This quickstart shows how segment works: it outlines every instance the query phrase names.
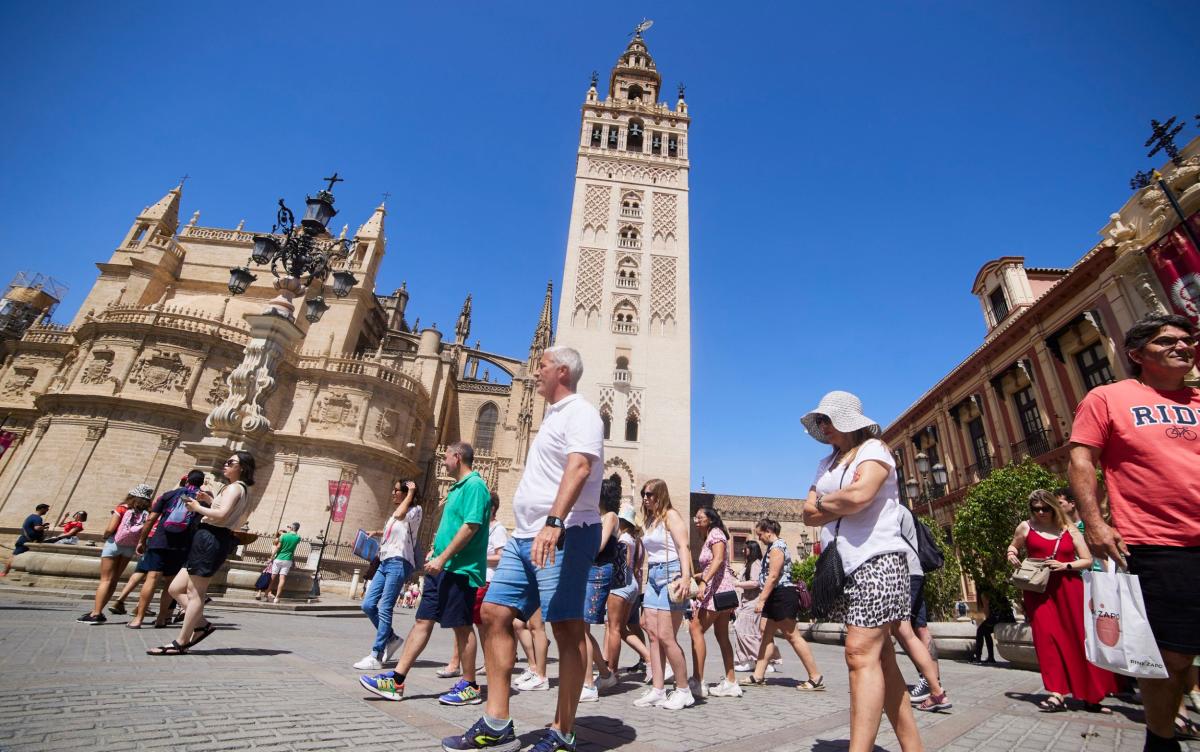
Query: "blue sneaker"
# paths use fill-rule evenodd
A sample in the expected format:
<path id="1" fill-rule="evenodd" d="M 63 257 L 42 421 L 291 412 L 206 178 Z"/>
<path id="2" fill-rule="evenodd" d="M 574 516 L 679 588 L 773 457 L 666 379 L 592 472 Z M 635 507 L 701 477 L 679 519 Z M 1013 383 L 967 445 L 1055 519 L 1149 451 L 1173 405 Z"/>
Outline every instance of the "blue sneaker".
<path id="1" fill-rule="evenodd" d="M 543 737 L 527 752 L 578 752 L 574 741 L 574 734 L 571 741 L 565 740 L 555 729 L 548 729 Z"/>
<path id="2" fill-rule="evenodd" d="M 497 752 L 517 752 L 522 744 L 515 734 L 515 728 L 511 719 L 503 730 L 498 731 L 489 726 L 484 719 L 480 718 L 470 729 L 460 736 L 443 738 L 441 749 L 445 752 L 459 752 L 465 750 L 493 750 Z"/>
<path id="3" fill-rule="evenodd" d="M 403 700 L 404 683 L 396 683 L 393 671 L 386 674 L 381 674 L 374 676 L 362 675 L 359 680 L 361 685 L 369 691 L 387 700 L 398 701 Z"/>
<path id="4" fill-rule="evenodd" d="M 439 697 L 439 703 L 446 705 L 459 706 L 482 703 L 480 690 L 464 680 L 460 680 L 446 693 Z"/>

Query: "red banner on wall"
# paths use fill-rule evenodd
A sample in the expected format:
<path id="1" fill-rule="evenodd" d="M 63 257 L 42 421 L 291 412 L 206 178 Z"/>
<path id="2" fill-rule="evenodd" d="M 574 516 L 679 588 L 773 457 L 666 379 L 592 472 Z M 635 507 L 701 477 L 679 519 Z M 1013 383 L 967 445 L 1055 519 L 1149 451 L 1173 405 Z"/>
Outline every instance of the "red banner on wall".
<path id="1" fill-rule="evenodd" d="M 1182 226 L 1178 226 L 1145 250 L 1146 257 L 1154 269 L 1174 311 L 1189 318 L 1193 323 L 1200 325 L 1200 250 L 1193 247 Z M 1200 236 L 1200 211 L 1187 218 L 1194 235 Z"/>
<path id="2" fill-rule="evenodd" d="M 332 519 L 335 522 L 343 522 L 346 516 L 352 485 L 351 481 L 329 481 L 330 500 Z"/>

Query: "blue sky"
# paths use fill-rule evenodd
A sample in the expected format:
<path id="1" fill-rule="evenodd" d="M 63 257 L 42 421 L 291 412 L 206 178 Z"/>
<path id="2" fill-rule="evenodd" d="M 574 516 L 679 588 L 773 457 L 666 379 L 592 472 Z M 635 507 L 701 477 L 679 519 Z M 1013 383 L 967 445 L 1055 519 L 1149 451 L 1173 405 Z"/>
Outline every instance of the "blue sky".
<path id="1" fill-rule="evenodd" d="M 389 191 L 388 253 L 377 289 L 384 293 L 408 280 L 411 316 L 449 328 L 467 292 L 475 294 L 474 333 L 488 349 L 520 354 L 528 347 L 547 278 L 560 284 L 581 103 L 593 68 L 606 79 L 634 24 L 645 15 L 657 21 L 646 37 L 668 90 L 684 80 L 692 116 L 693 482 L 721 492 L 787 496 L 804 493 L 820 450 L 797 421 L 830 388 L 862 395 L 869 415 L 886 424 L 980 343 L 985 327 L 969 286 L 982 263 L 999 255 L 1025 255 L 1032 266 L 1070 266 L 1096 241 L 1095 232 L 1128 197 L 1127 178 L 1147 165 L 1142 147 L 1149 119 L 1199 114 L 1200 4 L 1143 2 L 973 3 L 516 3 L 21 3 L 7 6 L 0 41 L 5 116 L 0 122 L 0 275 L 24 269 L 52 274 L 72 286 L 57 320 L 69 318 L 137 212 L 188 174 L 183 217 L 199 208 L 203 225 L 267 228 L 280 195 L 296 207 L 333 170 L 341 171 L 336 222 L 358 226 Z"/>

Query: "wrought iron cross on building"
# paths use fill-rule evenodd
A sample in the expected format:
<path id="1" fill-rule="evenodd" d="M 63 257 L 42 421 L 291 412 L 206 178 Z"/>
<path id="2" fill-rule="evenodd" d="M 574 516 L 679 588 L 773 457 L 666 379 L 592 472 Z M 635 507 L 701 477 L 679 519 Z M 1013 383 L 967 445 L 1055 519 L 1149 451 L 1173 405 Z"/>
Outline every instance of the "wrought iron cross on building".
<path id="1" fill-rule="evenodd" d="M 331 176 L 323 178 L 322 179 L 330 182 L 325 191 L 332 192 L 334 185 L 338 182 L 344 182 L 344 179 L 339 177 L 337 171 Z"/>

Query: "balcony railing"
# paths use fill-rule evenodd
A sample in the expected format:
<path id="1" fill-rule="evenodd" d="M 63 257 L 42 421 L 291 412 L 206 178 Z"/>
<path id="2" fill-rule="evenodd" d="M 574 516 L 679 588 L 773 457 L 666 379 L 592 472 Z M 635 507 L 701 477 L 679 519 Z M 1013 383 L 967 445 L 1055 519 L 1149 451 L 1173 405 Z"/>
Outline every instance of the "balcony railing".
<path id="1" fill-rule="evenodd" d="M 622 207 L 620 211 L 620 217 L 639 219 L 643 216 L 640 208 L 634 208 Z"/>
<path id="2" fill-rule="evenodd" d="M 1023 441 L 1012 445 L 1013 451 L 1013 461 L 1018 462 L 1025 457 L 1035 458 L 1057 447 L 1048 431 L 1042 430 L 1031 434 Z"/>
<path id="3" fill-rule="evenodd" d="M 618 288 L 631 289 L 637 289 L 638 285 L 638 279 L 635 277 L 616 277 L 616 284 Z"/>
<path id="4" fill-rule="evenodd" d="M 619 384 L 627 384 L 631 383 L 631 371 L 627 369 L 618 368 L 614 370 L 614 383 Z"/>
<path id="5" fill-rule="evenodd" d="M 987 478 L 990 474 L 993 468 L 993 464 L 991 458 L 984 458 L 978 462 L 967 467 L 966 472 L 966 477 L 968 484 L 972 484 L 977 483 Z"/>
<path id="6" fill-rule="evenodd" d="M 618 247 L 626 249 L 639 249 L 642 247 L 640 238 L 628 238 L 622 237 L 618 239 Z"/>
<path id="7" fill-rule="evenodd" d="M 637 323 L 627 322 L 613 322 L 613 330 L 615 333 L 628 334 L 637 334 L 638 330 L 638 326 Z"/>

